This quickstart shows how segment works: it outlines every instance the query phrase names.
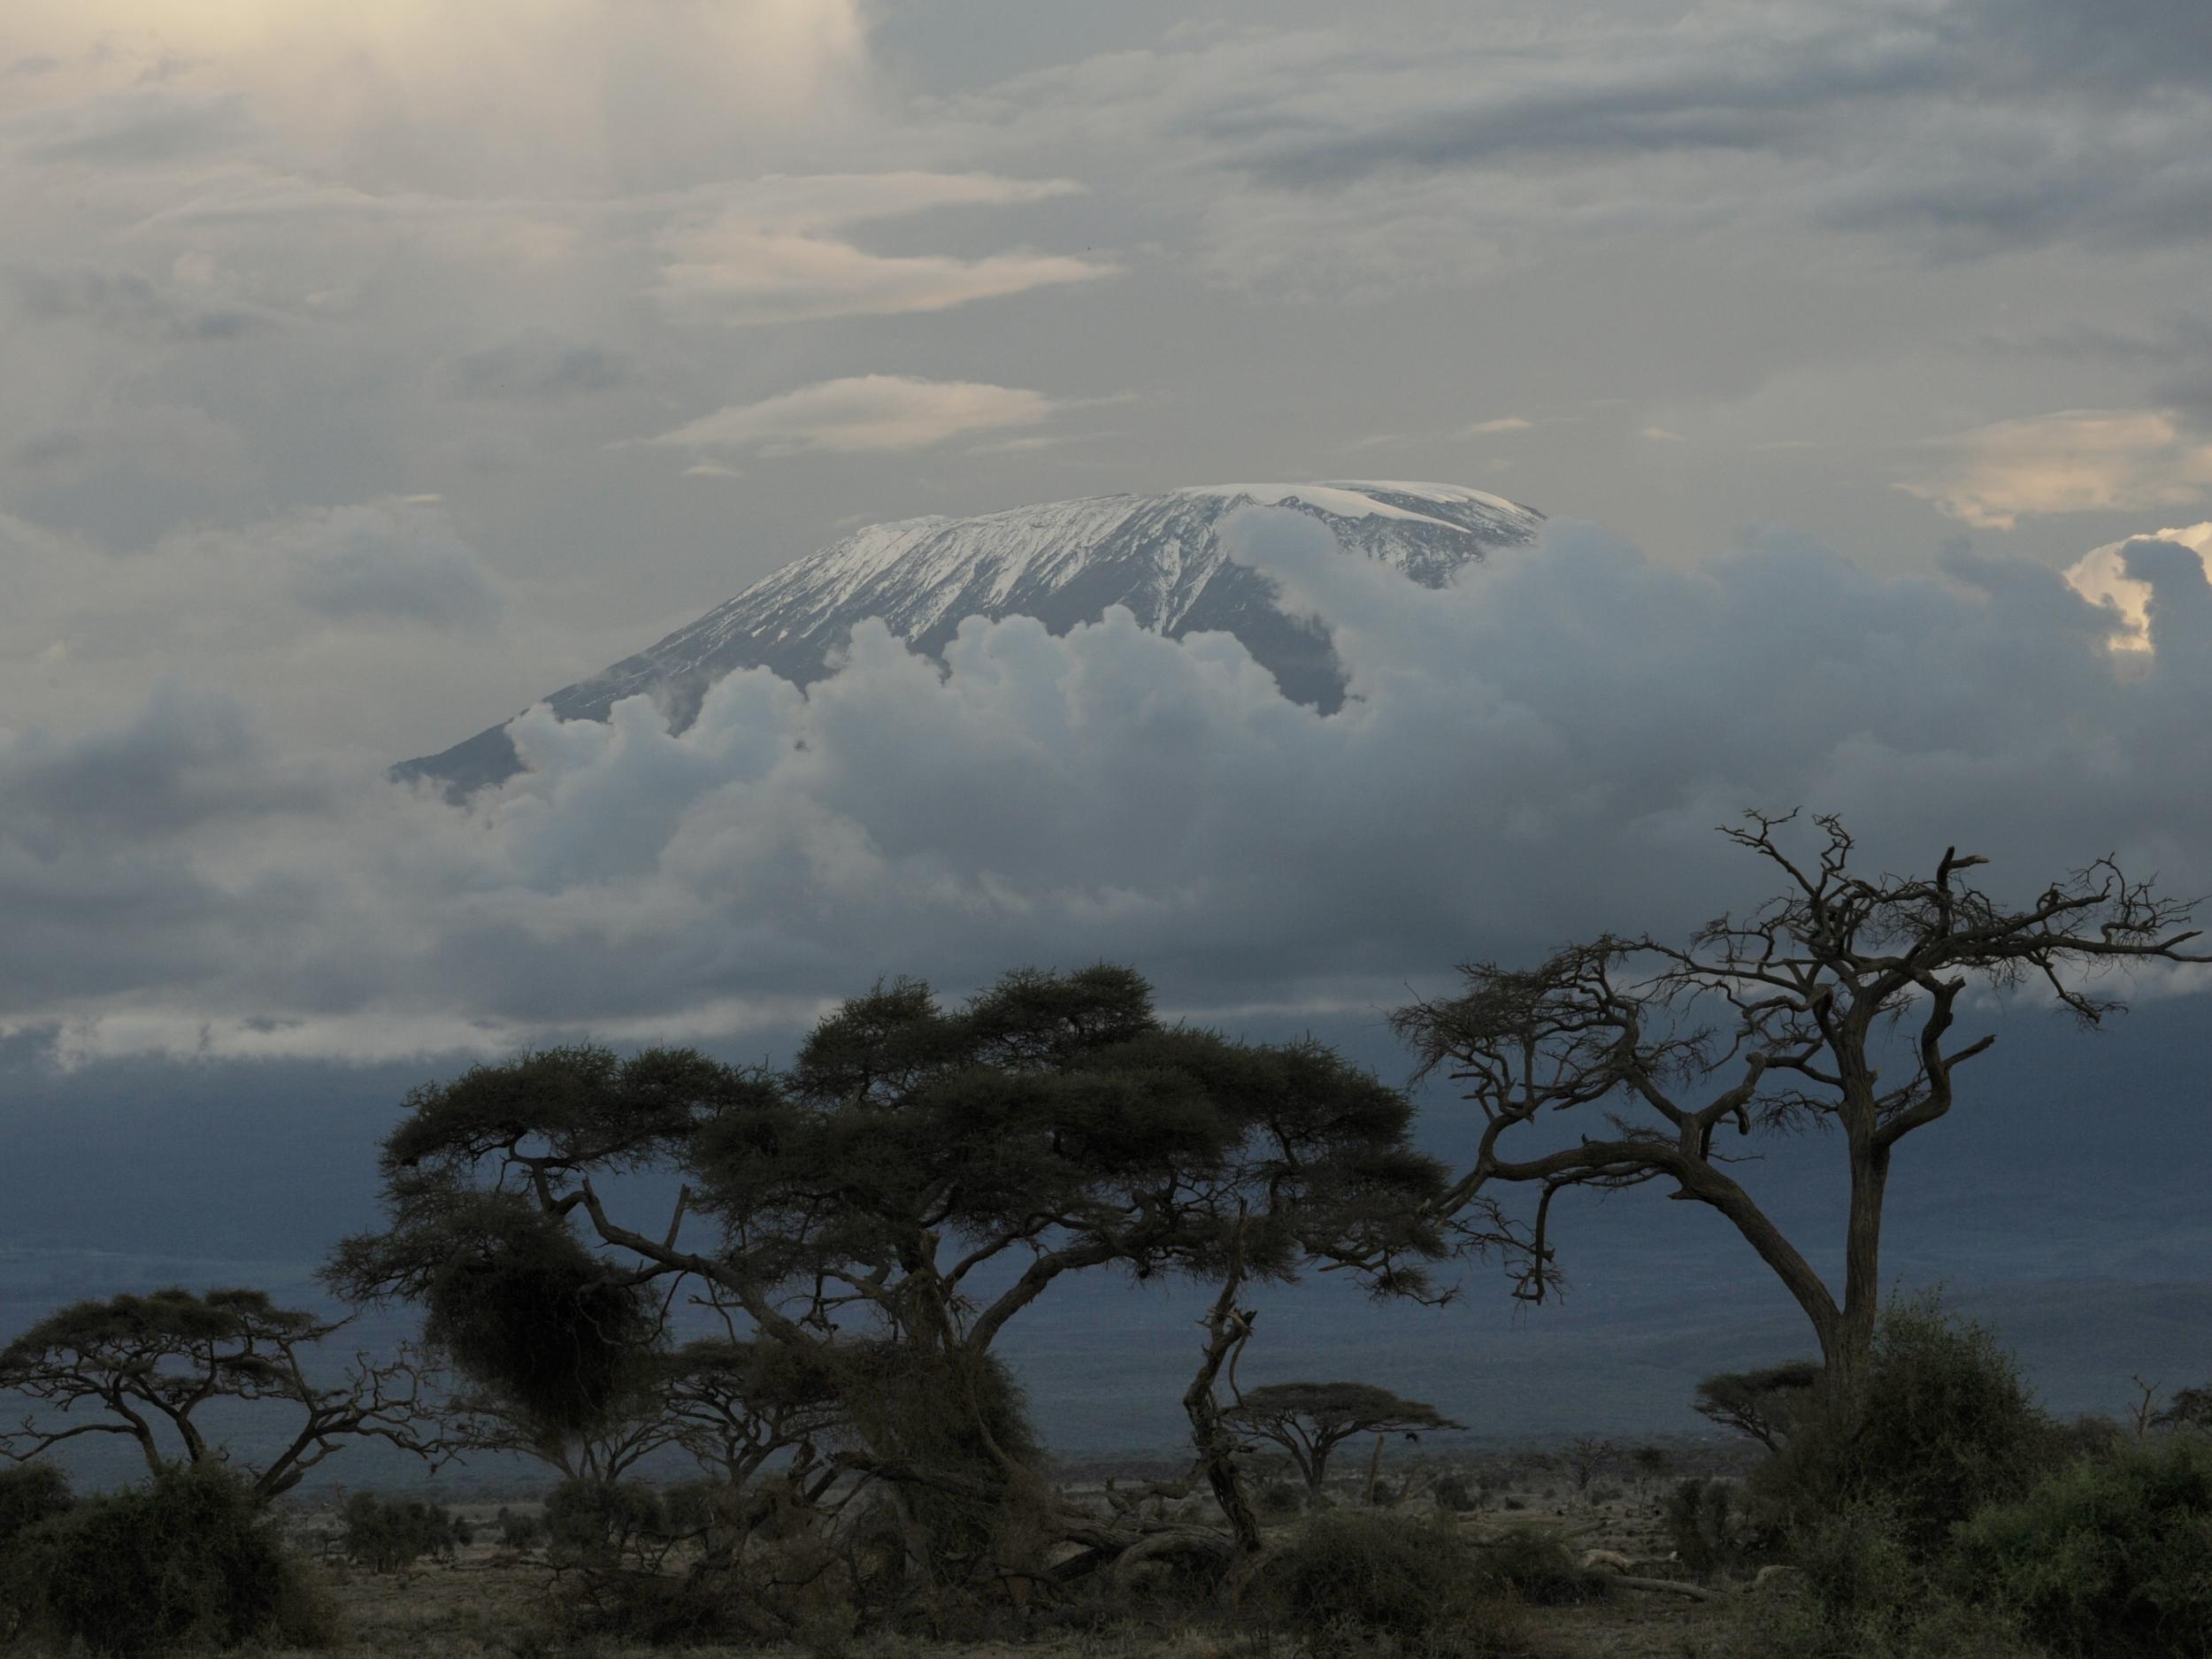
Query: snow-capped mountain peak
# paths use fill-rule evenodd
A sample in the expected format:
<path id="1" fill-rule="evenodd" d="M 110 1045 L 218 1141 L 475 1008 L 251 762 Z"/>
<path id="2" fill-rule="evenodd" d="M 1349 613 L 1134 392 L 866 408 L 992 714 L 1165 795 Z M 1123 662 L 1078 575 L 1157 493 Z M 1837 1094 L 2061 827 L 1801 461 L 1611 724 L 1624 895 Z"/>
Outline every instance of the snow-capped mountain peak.
<path id="1" fill-rule="evenodd" d="M 1325 633 L 1278 610 L 1271 580 L 1225 557 L 1217 533 L 1221 521 L 1241 506 L 1263 504 L 1305 512 L 1327 526 L 1347 553 L 1382 561 L 1423 586 L 1438 587 L 1490 548 L 1532 540 L 1542 515 L 1494 495 L 1455 485 L 1387 480 L 1194 486 L 1160 495 L 1108 495 L 962 518 L 925 517 L 872 525 L 783 567 L 649 649 L 545 699 L 562 718 L 604 719 L 616 701 L 645 693 L 660 698 L 679 726 L 690 722 L 708 686 L 737 669 L 764 665 L 803 686 L 823 675 L 826 659 L 860 619 L 875 617 L 918 650 L 940 653 L 966 617 L 1035 616 L 1056 633 L 1094 619 L 1113 603 L 1127 606 L 1143 626 L 1176 636 L 1208 628 L 1234 633 L 1292 697 L 1328 709 L 1340 703 L 1343 681 Z M 518 764 L 503 722 L 449 750 L 396 767 L 398 776 L 437 778 L 457 795 L 505 779 Z"/>

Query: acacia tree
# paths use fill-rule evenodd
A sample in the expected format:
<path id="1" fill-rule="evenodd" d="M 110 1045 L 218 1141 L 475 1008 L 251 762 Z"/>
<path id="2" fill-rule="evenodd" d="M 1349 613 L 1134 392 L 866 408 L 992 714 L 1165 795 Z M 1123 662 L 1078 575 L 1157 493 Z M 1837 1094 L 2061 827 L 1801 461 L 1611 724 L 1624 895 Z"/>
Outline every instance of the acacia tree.
<path id="1" fill-rule="evenodd" d="M 1698 1382 L 1692 1402 L 1694 1409 L 1709 1420 L 1747 1436 L 1776 1454 L 1803 1419 L 1819 1386 L 1822 1367 L 1816 1362 L 1801 1361 L 1741 1372 L 1717 1373 Z"/>
<path id="2" fill-rule="evenodd" d="M 1366 1433 L 1402 1433 L 1415 1439 L 1422 1431 L 1465 1428 L 1425 1402 L 1406 1400 L 1380 1386 L 1357 1382 L 1290 1382 L 1247 1389 L 1225 1416 L 1248 1433 L 1273 1443 L 1287 1453 L 1310 1493 L 1322 1493 L 1331 1455 L 1344 1440 Z"/>
<path id="3" fill-rule="evenodd" d="M 2212 1385 L 2181 1388 L 2175 1393 L 2166 1408 L 2157 1412 L 2152 1420 L 2154 1426 L 2201 1433 L 2212 1434 Z"/>
<path id="4" fill-rule="evenodd" d="M 743 1490 L 779 1457 L 789 1461 L 795 1485 L 804 1493 L 818 1477 L 819 1446 L 840 1429 L 844 1420 L 835 1380 L 802 1354 L 778 1343 L 727 1337 L 696 1340 L 671 1353 L 658 1366 L 657 1393 L 675 1440 L 702 1466 L 716 1473 L 732 1490 Z"/>
<path id="5" fill-rule="evenodd" d="M 1531 969 L 1483 962 L 1463 966 L 1458 995 L 1397 1010 L 1393 1025 L 1417 1055 L 1419 1073 L 1448 1076 L 1479 1110 L 1482 1128 L 1474 1156 L 1445 1202 L 1456 1206 L 1515 1185 L 1537 1189 L 1532 1241 L 1517 1294 L 1540 1299 L 1550 1279 L 1549 1211 L 1556 1193 L 1575 1187 L 1623 1187 L 1655 1180 L 1725 1217 L 1780 1279 L 1813 1325 L 1831 1385 L 1849 1390 L 1870 1348 L 1878 1313 L 1884 1197 L 1897 1145 L 1952 1110 L 1958 1070 L 1990 1048 L 1994 1034 L 1955 1039 L 1960 999 L 1972 985 L 2009 987 L 2036 978 L 2080 1021 L 2093 1025 L 2123 1005 L 2092 988 L 2087 972 L 2117 962 L 2212 960 L 2186 953 L 2191 910 L 2104 858 L 2016 905 L 1999 902 L 1967 877 L 1986 860 L 1947 849 L 1931 875 L 1867 876 L 1852 869 L 1853 839 L 1836 818 L 1822 817 L 1814 856 L 1801 859 L 1783 844 L 1787 818 L 1753 814 L 1722 833 L 1779 872 L 1783 892 L 1746 917 L 1723 915 L 1682 945 L 1607 935 L 1563 950 Z M 1840 1299 L 1732 1171 L 1718 1135 L 1832 1127 L 1849 1187 Z M 1546 1122 L 1563 1111 L 1589 1127 L 1567 1144 L 1546 1143 Z"/>
<path id="6" fill-rule="evenodd" d="M 422 1371 L 410 1356 L 379 1364 L 361 1359 L 336 1383 L 317 1383 L 310 1376 L 306 1354 L 342 1326 L 307 1313 L 279 1308 L 259 1289 L 224 1289 L 198 1293 L 175 1288 L 75 1303 L 46 1317 L 0 1350 L 0 1390 L 35 1402 L 13 1430 L 0 1431 L 0 1457 L 21 1463 L 81 1435 L 123 1435 L 135 1441 L 150 1471 L 227 1461 L 227 1451 L 204 1432 L 196 1415 L 213 1400 L 291 1408 L 296 1422 L 291 1440 L 260 1470 L 249 1471 L 253 1496 L 264 1503 L 289 1490 L 349 1439 L 378 1439 L 422 1456 L 437 1457 L 446 1449 L 434 1429 Z"/>
<path id="7" fill-rule="evenodd" d="M 384 1148 L 388 1227 L 342 1246 L 326 1273 L 348 1296 L 419 1300 L 459 1365 L 556 1419 L 595 1422 L 618 1394 L 627 1355 L 649 1339 L 652 1302 L 684 1287 L 831 1379 L 843 1409 L 839 1462 L 863 1474 L 987 1504 L 1033 1474 L 1037 1454 L 990 1349 L 1007 1323 L 1067 1273 L 1115 1266 L 1140 1277 L 1282 1278 L 1317 1258 L 1346 1264 L 1382 1291 L 1421 1289 L 1418 1263 L 1446 1248 L 1433 1210 L 1445 1172 L 1407 1146 L 1410 1105 L 1317 1044 L 1249 1045 L 1159 1022 L 1140 975 L 1103 965 L 1065 975 L 1017 972 L 957 1010 L 941 1009 L 925 985 L 901 980 L 849 1001 L 813 1030 L 787 1072 L 734 1070 L 686 1050 L 624 1057 L 591 1047 L 549 1051 L 415 1091 Z M 680 1178 L 682 1189 L 664 1223 L 629 1213 L 608 1179 L 648 1169 Z"/>
<path id="8" fill-rule="evenodd" d="M 1573 1438 L 1568 1444 L 1563 1455 L 1574 1491 L 1578 1498 L 1586 1498 L 1597 1477 L 1614 1465 L 1619 1458 L 1619 1448 L 1610 1438 L 1594 1435 L 1583 1435 Z"/>

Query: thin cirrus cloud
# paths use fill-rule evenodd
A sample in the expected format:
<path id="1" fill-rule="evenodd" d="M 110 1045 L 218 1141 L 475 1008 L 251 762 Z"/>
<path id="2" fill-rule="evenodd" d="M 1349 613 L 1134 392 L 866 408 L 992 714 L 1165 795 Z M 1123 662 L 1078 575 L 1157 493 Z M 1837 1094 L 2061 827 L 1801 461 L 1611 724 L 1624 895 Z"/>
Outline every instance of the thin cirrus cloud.
<path id="1" fill-rule="evenodd" d="M 731 405 L 652 438 L 631 442 L 689 450 L 701 455 L 889 452 L 923 449 L 966 434 L 1038 426 L 1065 405 L 1036 391 L 977 382 L 933 380 L 898 375 L 871 374 L 828 380 L 742 405 Z"/>
<path id="2" fill-rule="evenodd" d="M 995 128 L 1048 165 L 1110 150 L 1139 154 L 1168 189 L 1188 180 L 1201 268 L 1223 285 L 1310 295 L 1415 290 L 1613 237 L 1647 248 L 1682 235 L 1837 238 L 1918 259 L 1965 259 L 2048 246 L 2186 246 L 2205 235 L 2212 101 L 2204 75 L 2202 8 L 2185 0 L 2143 0 L 2117 27 L 2084 0 L 1970 0 L 1947 10 L 1916 0 L 1864 0 L 1844 17 L 1813 0 L 1776 0 L 1768 5 L 1692 4 L 1655 19 L 1648 7 L 1601 4 L 1540 19 L 1485 15 L 1394 29 L 1389 18 L 1333 29 L 1195 31 L 1147 52 L 1117 52 L 1033 73 L 953 104 L 965 127 Z"/>
<path id="3" fill-rule="evenodd" d="M 1015 206 L 1074 194 L 1081 188 L 1069 180 L 910 173 L 765 178 L 746 187 L 704 215 L 692 215 L 664 232 L 658 242 L 663 261 L 655 293 L 667 305 L 736 325 L 762 325 L 854 316 L 933 312 L 1041 288 L 1090 281 L 1118 273 L 1113 265 L 1055 254 L 1015 251 L 966 257 L 945 254 L 884 255 L 864 250 L 835 233 L 855 225 L 952 207 Z"/>
<path id="4" fill-rule="evenodd" d="M 2171 410 L 2075 410 L 2000 422 L 1931 442 L 1923 475 L 1900 482 L 1898 488 L 1978 528 L 2011 530 L 2023 517 L 2101 511 L 2147 511 L 2190 506 L 2212 495 L 2212 442 L 2191 431 Z"/>

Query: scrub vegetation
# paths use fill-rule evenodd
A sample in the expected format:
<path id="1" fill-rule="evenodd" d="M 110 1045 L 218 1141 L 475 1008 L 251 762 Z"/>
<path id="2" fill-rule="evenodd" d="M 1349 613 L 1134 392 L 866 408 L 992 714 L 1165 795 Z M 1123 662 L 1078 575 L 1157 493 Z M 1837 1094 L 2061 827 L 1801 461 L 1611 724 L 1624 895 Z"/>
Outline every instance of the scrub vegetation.
<path id="1" fill-rule="evenodd" d="M 1526 967 L 1471 962 L 1454 994 L 1395 1015 L 1419 1070 L 1464 1096 L 1467 1156 L 1455 1167 L 1416 1148 L 1411 1100 L 1317 1042 L 1256 1043 L 1164 1021 L 1134 970 L 1018 971 L 956 1006 L 911 979 L 879 982 L 823 1018 L 785 1070 L 731 1066 L 692 1049 L 546 1048 L 415 1089 L 382 1145 L 383 1225 L 334 1247 L 324 1279 L 342 1301 L 414 1310 L 419 1343 L 386 1359 L 334 1352 L 342 1327 L 244 1289 L 122 1295 L 59 1310 L 0 1348 L 0 1383 L 16 1409 L 0 1440 L 0 1639 L 22 1653 L 269 1650 L 555 1655 L 675 1648 L 848 1654 L 1617 1655 L 1877 1659 L 1983 1655 L 2201 1659 L 2212 1625 L 2212 1386 L 2144 1397 L 2126 1421 L 2060 1424 L 2040 1409 L 1996 1334 L 1954 1318 L 1934 1297 L 1885 1295 L 1879 1249 L 1887 1171 L 1905 1139 L 1950 1112 L 1989 1037 L 1965 1031 L 1970 988 L 2035 982 L 2085 1024 L 2116 1010 L 2087 972 L 2116 960 L 2192 960 L 2188 910 L 2101 862 L 2008 906 L 1974 884 L 1979 859 L 1947 850 L 1926 876 L 1861 875 L 1841 825 L 1755 818 L 1728 834 L 1776 878 L 1779 897 L 1680 943 L 1603 936 Z M 1532 1302 L 1558 1289 L 1551 1200 L 1576 1187 L 1659 1191 L 1717 1211 L 1797 1300 L 1816 1356 L 1705 1379 L 1689 1404 L 1737 1437 L 1733 1455 L 1581 1437 L 1516 1458 L 1442 1457 L 1423 1437 L 1470 1426 L 1370 1377 L 1241 1386 L 1256 1286 L 1326 1271 L 1386 1299 L 1443 1302 L 1478 1258 Z M 1001 1336 L 1033 1305 L 1099 1273 L 1194 1285 L 1207 1310 L 1190 1348 L 1186 1467 L 1075 1479 L 1040 1441 Z M 315 1502 L 307 1475 L 366 1437 L 442 1465 L 494 1450 L 537 1459 L 556 1485 L 492 1512 L 365 1491 Z M 1727 1144 L 1822 1126 L 1849 1194 L 1839 1292 L 1760 1205 Z M 61 1470 L 69 1442 L 99 1434 L 138 1448 L 142 1485 L 73 1494 Z M 287 1424 L 280 1454 L 250 1467 L 210 1425 L 247 1412 Z"/>

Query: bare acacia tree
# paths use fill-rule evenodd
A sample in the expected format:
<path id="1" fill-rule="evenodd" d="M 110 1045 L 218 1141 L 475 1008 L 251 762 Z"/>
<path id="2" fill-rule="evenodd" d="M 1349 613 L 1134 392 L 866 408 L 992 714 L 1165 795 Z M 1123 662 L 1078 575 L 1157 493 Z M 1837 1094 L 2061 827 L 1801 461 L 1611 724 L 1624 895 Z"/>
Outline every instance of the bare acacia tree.
<path id="1" fill-rule="evenodd" d="M 408 1356 L 377 1364 L 362 1358 L 335 1384 L 317 1383 L 309 1375 L 305 1356 L 342 1324 L 276 1307 L 261 1290 L 166 1290 L 75 1303 L 37 1323 L 0 1351 L 0 1390 L 35 1402 L 13 1430 L 0 1431 L 0 1457 L 21 1463 L 88 1433 L 125 1435 L 136 1442 L 150 1470 L 224 1461 L 227 1454 L 204 1431 L 196 1415 L 213 1399 L 290 1407 L 297 1418 L 293 1438 L 250 1479 L 255 1497 L 265 1502 L 289 1490 L 349 1439 L 375 1438 L 423 1456 L 438 1457 L 445 1448 L 433 1428 L 423 1373 Z"/>
<path id="2" fill-rule="evenodd" d="M 1581 1435 L 1568 1443 L 1563 1457 L 1574 1491 L 1578 1498 L 1586 1499 L 1593 1484 L 1600 1475 L 1614 1466 L 1619 1459 L 1619 1448 L 1610 1438 L 1594 1435 Z"/>
<path id="3" fill-rule="evenodd" d="M 1533 1243 L 1517 1294 L 1540 1299 L 1551 1281 L 1549 1205 L 1562 1189 L 1671 1182 L 1674 1197 L 1708 1205 L 1732 1223 L 1786 1286 L 1814 1327 L 1831 1383 L 1850 1388 L 1870 1349 L 1878 1309 L 1881 1233 L 1886 1185 L 1896 1145 L 1952 1110 L 1956 1071 L 1991 1048 L 1994 1034 L 1955 1040 L 1959 1000 L 1972 985 L 2006 988 L 2037 979 L 2082 1023 L 2093 1025 L 2124 1005 L 2090 988 L 2093 971 L 2113 962 L 2212 962 L 2185 952 L 2193 906 L 2161 896 L 2107 857 L 2048 887 L 2027 904 L 2004 905 L 1965 878 L 1986 860 L 1947 849 L 1931 876 L 1863 875 L 1851 869 L 1853 839 L 1834 816 L 1821 817 L 1814 856 L 1794 856 L 1781 833 L 1793 818 L 1754 814 L 1722 833 L 1780 873 L 1783 892 L 1747 917 L 1723 915 L 1681 945 L 1610 936 L 1567 948 L 1533 968 L 1466 964 L 1458 995 L 1397 1010 L 1393 1026 L 1417 1054 L 1421 1073 L 1449 1076 L 1483 1118 L 1476 1156 L 1444 1202 L 1463 1207 L 1506 1185 L 1536 1188 Z M 1717 1137 L 1810 1126 L 1837 1129 L 1850 1184 L 1841 1300 L 1732 1173 Z M 1598 1120 L 1603 1130 L 1547 1146 L 1543 1121 L 1560 1111 Z"/>

